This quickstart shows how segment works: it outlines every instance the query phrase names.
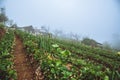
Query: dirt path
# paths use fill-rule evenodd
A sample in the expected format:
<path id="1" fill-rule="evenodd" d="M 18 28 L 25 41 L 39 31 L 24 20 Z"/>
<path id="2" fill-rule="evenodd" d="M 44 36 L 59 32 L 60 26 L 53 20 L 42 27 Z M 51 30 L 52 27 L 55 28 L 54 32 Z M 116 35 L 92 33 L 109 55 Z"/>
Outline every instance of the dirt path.
<path id="1" fill-rule="evenodd" d="M 15 40 L 16 44 L 14 50 L 14 55 L 15 59 L 14 57 L 15 70 L 17 71 L 17 77 L 18 79 L 16 80 L 34 80 L 33 71 L 32 67 L 31 66 L 27 60 L 27 59 L 26 55 L 24 51 L 22 42 L 19 37 L 16 36 L 16 42 Z"/>
<path id="2" fill-rule="evenodd" d="M 0 41 L 1 39 L 4 35 L 5 34 L 5 30 L 1 28 L 0 29 Z"/>

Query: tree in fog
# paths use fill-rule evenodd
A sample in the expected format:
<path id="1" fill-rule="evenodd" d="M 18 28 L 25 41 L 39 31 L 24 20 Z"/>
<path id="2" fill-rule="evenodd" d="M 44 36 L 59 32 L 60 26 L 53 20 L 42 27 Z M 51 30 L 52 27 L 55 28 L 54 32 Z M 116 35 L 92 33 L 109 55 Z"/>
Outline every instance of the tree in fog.
<path id="1" fill-rule="evenodd" d="M 14 23 L 14 21 L 13 20 L 9 20 L 8 23 L 9 26 L 11 27 Z"/>
<path id="2" fill-rule="evenodd" d="M 5 8 L 0 8 L 0 22 L 3 22 L 5 24 L 6 21 L 8 21 L 8 19 L 5 13 Z"/>
<path id="3" fill-rule="evenodd" d="M 71 35 L 75 41 L 79 41 L 80 37 L 78 34 L 71 34 Z"/>
<path id="4" fill-rule="evenodd" d="M 83 38 L 84 39 L 80 42 L 82 43 L 89 46 L 95 47 L 99 46 L 97 45 L 101 43 L 99 43 L 94 40 L 87 37 Z"/>
<path id="5" fill-rule="evenodd" d="M 106 41 L 104 42 L 103 43 L 103 48 L 109 50 L 111 50 L 112 49 L 110 44 Z"/>
<path id="6" fill-rule="evenodd" d="M 56 30 L 58 29 L 54 30 L 54 32 L 55 38 L 59 36 L 63 33 L 61 30 Z"/>
<path id="7" fill-rule="evenodd" d="M 49 33 L 50 29 L 50 28 L 45 26 L 41 26 L 41 30 L 46 31 L 44 32 Z"/>
<path id="8" fill-rule="evenodd" d="M 120 34 L 118 33 L 114 34 L 113 35 L 113 39 L 112 37 L 113 41 L 112 43 L 113 43 L 112 47 L 118 50 L 120 50 Z"/>
<path id="9" fill-rule="evenodd" d="M 16 23 L 14 25 L 13 23 L 11 27 L 17 29 L 18 27 Z"/>

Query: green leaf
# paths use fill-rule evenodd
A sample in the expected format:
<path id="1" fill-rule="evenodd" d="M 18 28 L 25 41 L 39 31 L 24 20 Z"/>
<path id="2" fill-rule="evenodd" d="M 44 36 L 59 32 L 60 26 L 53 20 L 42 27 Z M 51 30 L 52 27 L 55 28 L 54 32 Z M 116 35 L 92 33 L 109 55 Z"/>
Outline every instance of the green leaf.
<path id="1" fill-rule="evenodd" d="M 9 73 L 10 77 L 15 77 L 16 75 L 16 71 L 14 70 L 10 70 Z"/>
<path id="2" fill-rule="evenodd" d="M 52 47 L 57 48 L 60 46 L 56 44 L 53 44 Z"/>
<path id="3" fill-rule="evenodd" d="M 71 78 L 71 80 L 77 80 L 75 78 Z"/>
<path id="4" fill-rule="evenodd" d="M 2 59 L 8 58 L 12 58 L 12 55 L 8 54 L 4 55 L 2 55 Z"/>
<path id="5" fill-rule="evenodd" d="M 109 80 L 109 78 L 110 77 L 106 76 L 105 75 L 104 80 Z"/>
<path id="6" fill-rule="evenodd" d="M 66 55 L 71 55 L 71 52 L 68 50 L 65 51 Z"/>
<path id="7" fill-rule="evenodd" d="M 120 56 L 120 52 L 116 53 Z"/>
<path id="8" fill-rule="evenodd" d="M 61 48 L 57 48 L 57 52 L 61 52 L 62 51 Z"/>
<path id="9" fill-rule="evenodd" d="M 116 72 L 117 74 L 120 79 L 120 74 L 117 70 Z"/>
<path id="10" fill-rule="evenodd" d="M 55 69 L 53 67 L 51 70 L 51 73 L 55 73 Z"/>
<path id="11" fill-rule="evenodd" d="M 62 56 L 66 57 L 70 55 L 71 55 L 70 51 L 66 50 L 62 51 L 61 52 Z"/>
<path id="12" fill-rule="evenodd" d="M 59 60 L 56 61 L 56 66 L 59 66 L 63 63 Z"/>
<path id="13" fill-rule="evenodd" d="M 63 73 L 65 79 L 66 78 L 67 78 L 71 76 L 72 74 L 72 72 L 66 71 L 61 72 Z"/>

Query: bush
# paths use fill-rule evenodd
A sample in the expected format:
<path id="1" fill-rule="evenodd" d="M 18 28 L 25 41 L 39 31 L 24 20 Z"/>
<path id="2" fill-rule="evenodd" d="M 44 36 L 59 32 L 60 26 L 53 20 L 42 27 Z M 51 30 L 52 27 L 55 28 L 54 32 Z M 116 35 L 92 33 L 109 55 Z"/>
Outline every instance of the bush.
<path id="1" fill-rule="evenodd" d="M 0 23 L 0 28 L 4 29 L 3 28 L 6 26 L 4 24 Z"/>

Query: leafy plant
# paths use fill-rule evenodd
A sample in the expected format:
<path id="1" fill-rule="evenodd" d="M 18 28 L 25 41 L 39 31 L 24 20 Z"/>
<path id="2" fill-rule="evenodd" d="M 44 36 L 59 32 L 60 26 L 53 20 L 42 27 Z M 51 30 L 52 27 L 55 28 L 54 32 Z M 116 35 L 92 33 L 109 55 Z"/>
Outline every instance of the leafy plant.
<path id="1" fill-rule="evenodd" d="M 13 68 L 13 62 L 11 61 L 13 57 L 12 54 L 10 54 L 12 50 L 13 46 L 14 38 L 14 33 L 12 31 L 8 30 L 8 31 L 3 37 L 0 42 L 0 79 L 8 80 L 11 79 L 16 79 L 16 73 L 14 69 Z"/>

